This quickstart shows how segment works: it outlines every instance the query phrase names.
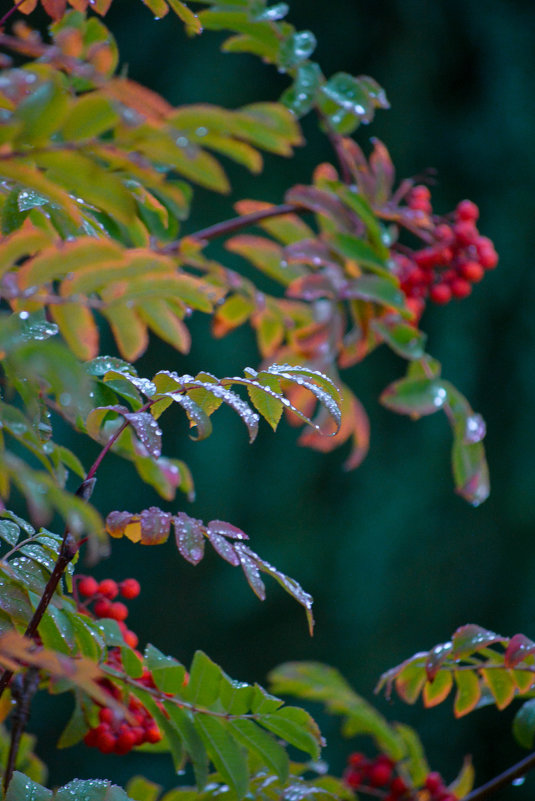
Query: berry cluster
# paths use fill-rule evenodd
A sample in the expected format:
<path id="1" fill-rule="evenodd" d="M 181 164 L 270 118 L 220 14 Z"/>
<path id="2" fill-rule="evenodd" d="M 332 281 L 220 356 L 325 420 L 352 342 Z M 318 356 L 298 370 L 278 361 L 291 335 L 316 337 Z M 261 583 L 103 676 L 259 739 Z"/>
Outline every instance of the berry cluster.
<path id="1" fill-rule="evenodd" d="M 395 773 L 395 762 L 382 753 L 372 760 L 367 758 L 361 753 L 352 753 L 348 759 L 348 766 L 343 777 L 346 784 L 354 790 L 364 793 L 369 790 L 371 795 L 376 796 L 379 789 L 384 791 L 383 801 L 399 801 L 411 798 L 409 789 L 402 777 Z"/>
<path id="2" fill-rule="evenodd" d="M 429 233 L 430 240 L 427 246 L 414 252 L 404 248 L 402 252 L 394 251 L 392 255 L 397 267 L 402 289 L 407 297 L 407 304 L 417 319 L 422 315 L 427 297 L 435 303 L 443 305 L 454 299 L 463 299 L 471 293 L 473 284 L 481 281 L 486 271 L 497 267 L 498 257 L 491 240 L 479 234 L 476 223 L 479 216 L 479 209 L 471 200 L 463 200 L 457 206 L 451 219 L 433 217 L 429 189 L 421 184 L 412 188 L 407 198 L 407 205 L 412 211 L 424 213 L 430 218 L 434 226 Z"/>
<path id="3" fill-rule="evenodd" d="M 88 604 L 93 603 L 92 611 L 94 616 L 98 618 L 111 618 L 118 622 L 126 644 L 134 649 L 138 643 L 138 637 L 133 631 L 129 630 L 124 622 L 128 616 L 128 608 L 123 602 L 114 600 L 120 595 L 127 601 L 137 597 L 140 592 L 139 582 L 133 578 L 128 578 L 119 583 L 111 579 L 104 579 L 100 583 L 90 576 L 83 576 L 78 578 L 77 587 L 77 594 L 87 600 L 79 604 L 79 611 L 88 611 Z"/>
<path id="4" fill-rule="evenodd" d="M 128 700 L 128 709 L 132 717 L 132 722 L 128 722 L 112 708 L 102 705 L 99 710 L 99 724 L 87 732 L 84 738 L 85 745 L 98 748 L 102 753 L 126 754 L 135 747 L 147 743 L 156 743 L 162 739 L 162 735 L 154 720 L 138 699 L 131 695 Z M 122 666 L 120 649 L 114 648 L 109 650 L 107 664 L 122 671 Z M 123 701 L 120 690 L 106 679 L 99 682 L 114 699 Z M 142 676 L 136 680 L 140 685 L 149 688 L 155 688 L 154 680 L 150 671 L 145 667 Z"/>
<path id="5" fill-rule="evenodd" d="M 416 790 L 410 788 L 405 781 L 396 771 L 396 763 L 386 755 L 381 754 L 372 760 L 360 753 L 352 753 L 348 759 L 348 766 L 344 774 L 344 781 L 351 789 L 356 790 L 360 793 L 368 793 L 385 801 L 450 801 L 458 801 L 456 796 L 447 789 L 439 773 L 431 771 L 426 777 L 423 788 Z"/>

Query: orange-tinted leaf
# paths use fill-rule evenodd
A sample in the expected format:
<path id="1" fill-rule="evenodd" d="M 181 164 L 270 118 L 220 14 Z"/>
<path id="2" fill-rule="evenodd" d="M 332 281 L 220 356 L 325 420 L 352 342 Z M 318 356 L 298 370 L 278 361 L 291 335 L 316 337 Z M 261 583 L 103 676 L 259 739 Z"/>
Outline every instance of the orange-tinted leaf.
<path id="1" fill-rule="evenodd" d="M 38 0 L 24 0 L 21 4 L 17 6 L 17 10 L 25 14 L 29 14 L 34 11 L 37 5 Z"/>
<path id="2" fill-rule="evenodd" d="M 77 205 L 65 190 L 56 184 L 55 180 L 51 180 L 35 167 L 21 162 L 15 159 L 11 160 L 3 159 L 0 163 L 0 176 L 17 182 L 27 188 L 35 190 L 38 194 L 43 195 L 62 209 L 72 223 L 77 226 L 81 224 L 81 214 Z"/>
<path id="3" fill-rule="evenodd" d="M 53 304 L 48 307 L 53 319 L 57 324 L 64 339 L 69 347 L 77 357 L 83 360 L 88 360 L 98 356 L 99 332 L 90 309 L 80 303 L 69 303 L 65 304 Z"/>
<path id="4" fill-rule="evenodd" d="M 64 14 L 66 9 L 66 0 L 41 0 L 42 5 L 44 9 L 47 13 L 52 19 L 57 20 L 61 18 Z"/>
<path id="5" fill-rule="evenodd" d="M 271 240 L 257 236 L 245 234 L 233 237 L 225 242 L 225 247 L 233 253 L 237 253 L 248 260 L 265 274 L 282 284 L 287 285 L 301 274 L 301 269 L 294 266 L 289 266 L 285 259 L 281 246 Z"/>
<path id="6" fill-rule="evenodd" d="M 109 263 L 117 260 L 122 257 L 123 251 L 121 246 L 109 240 L 100 240 L 93 237 L 79 237 L 71 242 L 62 242 L 44 249 L 32 259 L 27 261 L 18 272 L 18 281 L 20 288 L 25 289 L 61 278 L 70 272 L 75 273 L 88 265 L 102 270 L 104 265 L 109 266 Z"/>
<path id="7" fill-rule="evenodd" d="M 264 308 L 254 314 L 251 318 L 251 322 L 256 330 L 258 347 L 262 358 L 268 358 L 273 356 L 282 342 L 284 338 L 285 329 L 281 317 L 269 308 Z"/>
<path id="8" fill-rule="evenodd" d="M 454 714 L 456 718 L 461 717 L 472 711 L 477 705 L 481 696 L 481 689 L 478 676 L 476 672 L 471 670 L 455 670 L 454 677 L 457 688 L 454 704 Z"/>
<path id="9" fill-rule="evenodd" d="M 424 705 L 429 708 L 437 705 L 446 699 L 453 685 L 453 678 L 450 670 L 440 670 L 432 680 L 428 680 L 425 685 L 423 691 L 423 697 Z"/>
<path id="10" fill-rule="evenodd" d="M 230 331 L 246 322 L 255 308 L 255 304 L 251 299 L 239 294 L 235 294 L 226 298 L 224 302 L 216 308 L 212 323 L 212 331 L 215 337 L 223 337 Z"/>
<path id="11" fill-rule="evenodd" d="M 37 228 L 35 229 L 27 218 L 22 227 L 9 235 L 3 238 L 0 244 L 0 277 L 11 268 L 24 256 L 33 254 L 50 244 L 51 237 L 49 233 Z"/>
<path id="12" fill-rule="evenodd" d="M 108 320 L 121 355 L 128 361 L 134 361 L 146 350 L 148 343 L 147 327 L 135 310 L 125 304 L 117 303 L 102 312 L 103 316 Z"/>

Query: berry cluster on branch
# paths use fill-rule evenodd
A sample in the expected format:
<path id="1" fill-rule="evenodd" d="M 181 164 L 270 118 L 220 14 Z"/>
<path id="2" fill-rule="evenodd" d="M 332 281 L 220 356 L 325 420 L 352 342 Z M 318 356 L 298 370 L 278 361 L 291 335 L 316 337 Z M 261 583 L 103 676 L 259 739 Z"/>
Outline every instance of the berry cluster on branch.
<path id="1" fill-rule="evenodd" d="M 131 722 L 126 721 L 124 717 L 113 708 L 102 705 L 99 710 L 99 724 L 88 731 L 84 738 L 85 744 L 91 747 L 95 747 L 103 753 L 111 753 L 123 755 L 131 751 L 134 747 L 147 743 L 156 743 L 162 739 L 162 735 L 155 721 L 138 699 L 131 695 L 128 699 L 128 709 L 131 715 Z M 119 670 L 123 670 L 120 648 L 111 648 L 108 653 L 107 664 Z M 105 678 L 100 683 L 114 699 L 124 702 L 119 689 Z M 156 688 L 150 671 L 145 667 L 142 676 L 136 680 L 140 685 L 152 689 Z"/>
<path id="2" fill-rule="evenodd" d="M 407 303 L 418 320 L 422 314 L 427 299 L 439 305 L 448 304 L 451 300 L 465 298 L 471 293 L 473 284 L 482 280 L 486 271 L 495 268 L 498 262 L 498 256 L 491 240 L 478 232 L 477 225 L 479 210 L 476 204 L 469 200 L 463 200 L 457 206 L 450 219 L 433 215 L 430 191 L 425 185 L 417 185 L 412 188 L 407 197 L 407 204 L 410 210 L 424 214 L 432 223 L 431 231 L 426 231 L 428 242 L 426 247 L 414 251 L 401 246 L 393 251 L 392 256 L 396 265 L 402 289 L 407 298 Z"/>
<path id="3" fill-rule="evenodd" d="M 368 759 L 363 753 L 355 752 L 348 757 L 348 764 L 343 777 L 345 782 L 351 789 L 363 794 L 368 794 L 383 801 L 457 801 L 455 794 L 448 790 L 440 774 L 436 772 L 430 772 L 426 778 L 422 789 L 416 790 L 410 788 L 404 778 L 397 773 L 395 761 L 383 753 L 372 759 Z"/>
<path id="4" fill-rule="evenodd" d="M 136 598 L 140 592 L 139 582 L 133 578 L 128 578 L 119 583 L 111 579 L 104 579 L 100 583 L 90 576 L 81 576 L 77 583 L 77 594 L 86 599 L 83 603 L 79 603 L 77 610 L 88 613 L 88 604 L 93 603 L 92 612 L 95 618 L 109 618 L 117 621 L 126 644 L 132 648 L 136 647 L 138 643 L 138 636 L 126 626 L 125 621 L 128 616 L 128 608 L 123 602 L 114 600 L 120 595 L 127 601 Z"/>

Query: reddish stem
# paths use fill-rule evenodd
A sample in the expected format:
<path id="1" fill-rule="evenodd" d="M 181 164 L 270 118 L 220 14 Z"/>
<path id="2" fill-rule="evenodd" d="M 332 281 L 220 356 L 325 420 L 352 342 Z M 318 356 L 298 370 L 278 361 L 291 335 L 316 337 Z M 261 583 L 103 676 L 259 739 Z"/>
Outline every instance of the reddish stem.
<path id="1" fill-rule="evenodd" d="M 304 213 L 308 210 L 296 204 L 280 204 L 269 208 L 253 212 L 212 225 L 187 236 L 186 238 L 195 240 L 201 242 L 206 242 L 221 236 L 230 234 L 249 226 L 253 225 L 262 220 L 293 213 L 298 214 Z M 172 243 L 163 249 L 172 251 L 176 249 L 178 243 Z"/>

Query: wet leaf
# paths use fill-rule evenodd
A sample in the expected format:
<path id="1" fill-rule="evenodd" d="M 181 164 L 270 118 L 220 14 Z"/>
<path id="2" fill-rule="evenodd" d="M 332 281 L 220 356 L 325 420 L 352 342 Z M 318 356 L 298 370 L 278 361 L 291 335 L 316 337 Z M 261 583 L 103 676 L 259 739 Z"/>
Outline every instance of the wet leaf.
<path id="1" fill-rule="evenodd" d="M 426 378 L 420 379 L 405 378 L 391 384 L 381 393 L 380 402 L 385 406 L 393 411 L 415 417 L 432 414 L 442 408 L 447 401 L 447 391 L 442 381 L 438 379 L 430 379 Z"/>
<path id="2" fill-rule="evenodd" d="M 532 749 L 535 735 L 535 699 L 530 699 L 520 708 L 515 717 L 513 723 L 513 734 L 518 743 L 525 748 Z"/>
<path id="3" fill-rule="evenodd" d="M 461 717 L 472 711 L 477 705 L 481 696 L 481 690 L 478 677 L 475 673 L 470 670 L 462 671 L 457 669 L 454 673 L 454 677 L 457 688 L 454 704 L 454 713 L 456 718 Z"/>
<path id="4" fill-rule="evenodd" d="M 193 518 L 180 511 L 174 518 L 174 525 L 176 542 L 178 550 L 182 557 L 195 566 L 201 561 L 204 555 L 204 527 L 201 521 Z"/>

